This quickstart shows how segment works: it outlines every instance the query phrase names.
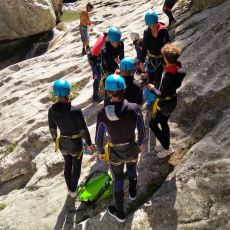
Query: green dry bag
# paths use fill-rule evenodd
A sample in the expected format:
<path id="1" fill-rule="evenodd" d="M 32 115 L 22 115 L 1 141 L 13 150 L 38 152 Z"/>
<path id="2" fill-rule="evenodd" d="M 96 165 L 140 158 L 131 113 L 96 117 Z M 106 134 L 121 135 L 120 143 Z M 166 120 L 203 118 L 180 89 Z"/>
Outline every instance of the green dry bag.
<path id="1" fill-rule="evenodd" d="M 85 182 L 78 187 L 79 199 L 82 202 L 88 204 L 94 204 L 99 201 L 113 194 L 113 183 L 112 176 L 109 174 L 105 172 L 101 171 L 95 171 L 89 176 Z"/>

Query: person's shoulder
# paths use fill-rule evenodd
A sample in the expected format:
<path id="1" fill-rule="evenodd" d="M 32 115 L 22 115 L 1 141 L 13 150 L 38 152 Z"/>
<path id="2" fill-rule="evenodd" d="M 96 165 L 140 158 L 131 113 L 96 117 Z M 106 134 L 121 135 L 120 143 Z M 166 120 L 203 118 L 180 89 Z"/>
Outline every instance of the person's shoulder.
<path id="1" fill-rule="evenodd" d="M 127 105 L 130 110 L 135 112 L 137 114 L 141 113 L 140 112 L 140 108 L 137 103 L 133 103 L 129 102 L 128 103 Z"/>
<path id="2" fill-rule="evenodd" d="M 100 120 L 101 119 L 105 116 L 105 108 L 103 108 L 99 110 L 97 114 L 97 116 Z"/>
<path id="3" fill-rule="evenodd" d="M 71 105 L 71 111 L 82 112 L 81 108 L 77 106 Z"/>

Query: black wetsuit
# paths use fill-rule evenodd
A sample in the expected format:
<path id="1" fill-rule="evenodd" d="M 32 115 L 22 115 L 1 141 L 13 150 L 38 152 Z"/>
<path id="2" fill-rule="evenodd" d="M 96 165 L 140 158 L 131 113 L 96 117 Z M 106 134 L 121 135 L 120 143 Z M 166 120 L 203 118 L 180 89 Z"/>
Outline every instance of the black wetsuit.
<path id="1" fill-rule="evenodd" d="M 114 195 L 118 216 L 123 217 L 125 216 L 123 209 L 123 205 L 124 193 L 123 189 L 124 181 L 124 172 L 123 174 L 124 165 L 126 162 L 128 177 L 129 175 L 129 192 L 131 197 L 135 197 L 136 195 L 137 174 L 136 171 L 136 162 L 131 161 L 138 159 L 138 145 L 142 144 L 145 134 L 145 127 L 140 108 L 136 103 L 129 103 L 126 99 L 121 102 L 112 102 L 107 106 L 98 112 L 97 119 L 96 136 L 95 141 L 100 154 L 104 154 L 103 142 L 105 131 L 108 134 L 109 142 L 113 143 L 113 148 L 109 148 L 110 168 L 113 176 L 114 182 Z M 136 127 L 138 131 L 138 138 L 137 142 L 134 141 L 135 137 L 135 131 Z"/>
<path id="2" fill-rule="evenodd" d="M 170 43 L 170 38 L 167 30 L 163 23 L 158 23 L 159 27 L 159 29 L 157 37 L 153 36 L 150 28 L 145 29 L 143 39 L 142 58 L 141 63 L 145 63 L 145 59 L 147 54 L 147 50 L 149 50 L 149 53 L 156 56 L 160 56 L 162 47 L 167 43 Z M 160 57 L 156 59 L 150 57 L 149 59 L 149 63 L 151 62 L 150 61 L 154 64 L 156 69 L 154 72 L 148 71 L 148 83 L 152 83 L 151 84 L 155 81 L 155 88 L 159 88 L 160 83 L 162 74 L 164 69 L 163 66 L 164 62 L 163 57 Z M 150 63 L 149 65 L 149 69 L 154 69 L 152 65 Z"/>
<path id="3" fill-rule="evenodd" d="M 125 81 L 127 88 L 126 88 L 124 97 L 128 102 L 132 103 L 136 103 L 140 105 L 142 105 L 143 101 L 143 93 L 141 85 L 138 81 L 134 80 L 133 76 L 129 76 L 127 77 L 123 77 Z"/>
<path id="4" fill-rule="evenodd" d="M 105 71 L 110 74 L 113 74 L 118 67 L 118 65 L 114 60 L 114 58 L 119 58 L 121 61 L 124 57 L 124 45 L 123 41 L 120 41 L 118 47 L 116 48 L 113 47 L 110 41 L 106 41 L 104 45 L 102 46 L 101 53 L 102 65 L 103 71 Z"/>
<path id="5" fill-rule="evenodd" d="M 178 62 L 176 67 L 166 67 L 166 72 L 164 76 L 163 77 L 160 88 L 160 91 L 154 89 L 153 88 L 151 92 L 155 94 L 159 100 L 158 105 L 160 109 L 157 110 L 156 114 L 152 117 L 150 121 L 149 126 L 155 135 L 156 137 L 160 142 L 164 149 L 168 150 L 170 145 L 170 129 L 168 124 L 168 120 L 170 116 L 171 113 L 175 110 L 177 103 L 177 96 L 176 91 L 181 85 L 181 83 L 186 74 L 180 63 Z M 161 129 L 159 128 L 159 124 L 161 125 Z"/>
<path id="6" fill-rule="evenodd" d="M 60 150 L 64 157 L 65 163 L 65 167 L 64 174 L 68 190 L 71 190 L 73 192 L 76 190 L 81 170 L 82 155 L 80 159 L 77 159 L 82 150 L 82 137 L 86 142 L 88 146 L 92 145 L 90 135 L 83 116 L 81 109 L 78 107 L 72 106 L 70 102 L 66 103 L 61 103 L 57 102 L 50 107 L 48 113 L 48 117 L 49 129 L 53 140 L 55 143 L 57 136 L 57 127 L 60 131 Z M 72 139 L 71 136 L 81 134 L 81 137 L 79 138 Z M 71 156 L 75 154 L 77 156 Z"/>
<path id="7" fill-rule="evenodd" d="M 169 20 L 169 27 L 174 20 L 175 22 L 175 20 L 172 14 L 172 11 L 171 11 L 173 7 L 177 1 L 178 0 L 165 0 L 165 2 L 163 6 L 163 12 L 168 16 Z"/>

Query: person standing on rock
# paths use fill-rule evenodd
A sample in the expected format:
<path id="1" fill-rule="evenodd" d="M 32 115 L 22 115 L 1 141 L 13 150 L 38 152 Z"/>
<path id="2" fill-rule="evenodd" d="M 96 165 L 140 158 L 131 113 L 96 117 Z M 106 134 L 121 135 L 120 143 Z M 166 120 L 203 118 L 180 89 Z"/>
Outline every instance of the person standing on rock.
<path id="1" fill-rule="evenodd" d="M 104 154 L 106 152 L 103 145 L 105 132 L 107 132 L 109 141 L 108 145 L 109 147 L 109 159 L 108 159 L 109 165 L 114 181 L 114 186 L 113 188 L 114 192 L 115 206 L 109 206 L 108 210 L 109 214 L 115 218 L 121 223 L 126 222 L 126 217 L 123 206 L 124 200 L 124 165 L 126 164 L 129 181 L 129 200 L 135 200 L 136 196 L 137 174 L 136 170 L 138 155 L 138 153 L 142 153 L 143 148 L 142 144 L 145 134 L 145 128 L 140 107 L 135 103 L 130 103 L 124 99 L 124 95 L 126 87 L 124 79 L 120 76 L 116 74 L 112 74 L 107 77 L 105 84 L 105 88 L 107 93 L 111 99 L 110 104 L 98 112 L 97 118 L 96 133 L 95 141 L 99 152 L 99 159 L 103 160 L 108 158 Z M 138 138 L 136 142 L 135 138 L 135 131 L 136 127 L 138 132 Z"/>
<path id="2" fill-rule="evenodd" d="M 48 113 L 48 117 L 49 129 L 53 140 L 56 144 L 55 148 L 56 152 L 59 148 L 63 155 L 65 164 L 64 175 L 68 190 L 68 195 L 71 195 L 71 197 L 76 197 L 78 194 L 77 187 L 80 176 L 81 170 L 81 165 L 83 154 L 84 147 L 82 138 L 86 141 L 87 145 L 87 150 L 92 152 L 92 144 L 89 132 L 84 119 L 82 111 L 79 107 L 73 106 L 69 100 L 68 95 L 70 94 L 71 88 L 68 82 L 64 79 L 60 79 L 54 82 L 53 89 L 54 95 L 58 97 L 58 101 L 52 105 L 49 109 Z M 60 135 L 57 134 L 57 127 L 60 131 Z"/>
<path id="3" fill-rule="evenodd" d="M 121 32 L 118 28 L 114 27 L 111 27 L 108 32 L 107 40 L 103 46 L 102 47 L 101 51 L 102 69 L 103 75 L 106 77 L 114 73 L 115 73 L 116 69 L 120 69 L 119 68 L 120 61 L 124 58 L 124 45 L 123 41 L 120 40 L 122 36 Z M 105 106 L 109 103 L 109 99 L 107 94 L 105 92 L 105 98 L 104 102 Z M 105 78 L 104 81 L 105 83 Z"/>
<path id="4" fill-rule="evenodd" d="M 169 20 L 168 28 L 169 28 L 175 24 L 176 22 L 176 20 L 174 18 L 172 14 L 172 9 L 173 7 L 177 1 L 178 0 L 165 0 L 163 7 L 163 12 L 168 16 Z"/>
<path id="5" fill-rule="evenodd" d="M 149 125 L 154 134 L 161 144 L 160 146 L 156 146 L 154 150 L 158 152 L 158 158 L 163 158 L 167 156 L 173 154 L 174 150 L 170 144 L 170 129 L 168 124 L 168 120 L 171 113 L 175 110 L 177 103 L 177 96 L 176 91 L 181 85 L 182 81 L 186 74 L 184 70 L 181 66 L 181 63 L 177 61 L 178 58 L 181 54 L 181 49 L 177 45 L 173 44 L 166 44 L 161 50 L 166 66 L 165 70 L 159 90 L 152 84 L 148 84 L 148 90 L 152 93 L 157 97 L 154 103 L 152 116 Z"/>
<path id="6" fill-rule="evenodd" d="M 104 31 L 103 36 L 98 37 L 97 41 L 90 51 L 88 52 L 87 57 L 88 55 L 88 60 L 92 70 L 94 82 L 93 85 L 93 102 L 100 102 L 104 99 L 102 97 L 101 99 L 98 95 L 99 86 L 101 81 L 101 70 L 100 66 L 101 62 L 101 57 L 100 55 L 101 49 L 106 40 L 106 38 L 108 34 L 109 33 L 105 32 Z"/>
<path id="7" fill-rule="evenodd" d="M 143 102 L 143 93 L 141 85 L 138 81 L 135 80 L 133 75 L 135 71 L 136 68 L 134 62 L 132 58 L 126 57 L 127 58 L 123 58 L 120 63 L 120 73 L 123 78 L 124 78 L 126 85 L 127 86 L 124 94 L 124 98 L 129 102 L 132 103 L 136 103 L 141 106 Z"/>
<path id="8" fill-rule="evenodd" d="M 81 39 L 83 43 L 82 55 L 84 55 L 87 53 L 85 52 L 90 50 L 89 43 L 89 35 L 87 30 L 87 26 L 91 26 L 91 22 L 89 17 L 89 13 L 91 13 L 93 11 L 94 7 L 91 3 L 88 3 L 86 7 L 86 11 L 82 11 L 82 12 L 80 16 L 80 29 Z M 91 27 L 91 31 L 93 30 Z"/>
<path id="9" fill-rule="evenodd" d="M 145 22 L 148 27 L 144 32 L 143 41 L 142 54 L 142 58 L 141 62 L 140 67 L 142 71 L 145 71 L 145 61 L 147 53 L 148 55 L 148 60 L 146 64 L 146 66 L 148 73 L 148 84 L 153 84 L 153 81 L 157 90 L 158 89 L 160 85 L 161 79 L 165 64 L 163 58 L 162 59 L 161 49 L 166 43 L 170 43 L 170 38 L 167 29 L 163 23 L 159 22 L 158 21 L 158 17 L 157 13 L 151 10 L 149 10 L 145 15 Z M 147 101 L 147 102 L 146 106 L 150 106 L 151 102 Z"/>

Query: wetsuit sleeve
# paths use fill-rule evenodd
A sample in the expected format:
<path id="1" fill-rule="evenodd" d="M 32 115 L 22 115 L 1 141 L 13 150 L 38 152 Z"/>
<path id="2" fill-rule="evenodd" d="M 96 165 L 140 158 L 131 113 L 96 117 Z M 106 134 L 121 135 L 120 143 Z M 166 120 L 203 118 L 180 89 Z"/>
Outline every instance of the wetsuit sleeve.
<path id="1" fill-rule="evenodd" d="M 150 92 L 157 96 L 158 97 L 162 96 L 161 95 L 161 92 L 154 87 L 155 88 L 152 88 Z"/>
<path id="2" fill-rule="evenodd" d="M 121 42 L 121 47 L 119 55 L 119 59 L 122 60 L 124 57 L 124 44 L 125 43 Z"/>
<path id="3" fill-rule="evenodd" d="M 104 154 L 104 149 L 103 142 L 104 134 L 106 130 L 106 128 L 103 122 L 102 123 L 100 116 L 101 118 L 100 111 L 97 116 L 97 122 L 96 131 L 95 142 L 98 150 L 100 154 Z"/>
<path id="4" fill-rule="evenodd" d="M 142 105 L 143 103 L 143 92 L 142 88 L 140 88 L 138 97 L 137 102 L 138 105 Z"/>
<path id="5" fill-rule="evenodd" d="M 79 131 L 82 137 L 86 142 L 88 146 L 91 146 L 92 144 L 91 138 L 86 124 L 83 114 L 81 109 L 79 110 L 78 121 L 78 125 Z"/>
<path id="6" fill-rule="evenodd" d="M 105 43 L 102 48 L 101 50 L 101 54 L 102 66 L 103 70 L 107 70 L 105 71 L 109 72 L 113 73 L 114 71 L 109 65 L 108 63 L 107 56 L 106 43 Z"/>
<path id="7" fill-rule="evenodd" d="M 165 43 L 165 44 L 170 43 L 171 43 L 170 37 L 168 32 L 169 31 L 165 29 L 164 31 Z"/>
<path id="8" fill-rule="evenodd" d="M 142 45 L 143 43 L 142 52 L 142 56 L 140 61 L 142 62 L 140 63 L 145 63 L 145 58 L 147 54 L 147 50 L 148 46 L 147 48 L 148 44 L 148 35 L 146 29 L 144 32 L 143 39 L 143 41 Z"/>
<path id="9" fill-rule="evenodd" d="M 145 136 L 145 127 L 143 117 L 141 112 L 139 108 L 139 110 L 137 120 L 137 124 L 138 138 L 137 143 L 138 145 L 142 145 L 143 140 Z"/>
<path id="10" fill-rule="evenodd" d="M 49 109 L 48 114 L 48 118 L 49 130 L 51 134 L 51 136 L 54 142 L 56 141 L 57 135 L 57 127 L 52 118 L 52 114 L 51 109 Z"/>

